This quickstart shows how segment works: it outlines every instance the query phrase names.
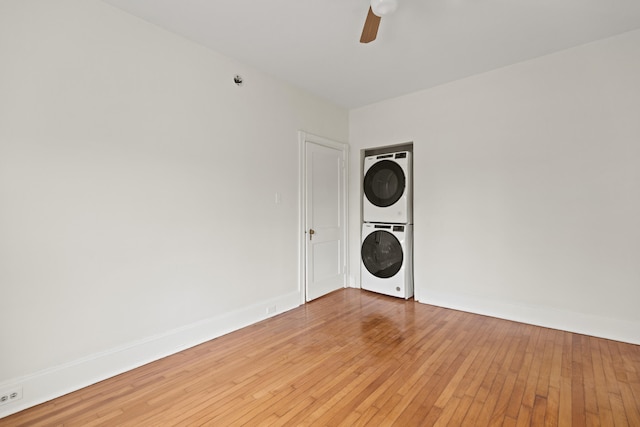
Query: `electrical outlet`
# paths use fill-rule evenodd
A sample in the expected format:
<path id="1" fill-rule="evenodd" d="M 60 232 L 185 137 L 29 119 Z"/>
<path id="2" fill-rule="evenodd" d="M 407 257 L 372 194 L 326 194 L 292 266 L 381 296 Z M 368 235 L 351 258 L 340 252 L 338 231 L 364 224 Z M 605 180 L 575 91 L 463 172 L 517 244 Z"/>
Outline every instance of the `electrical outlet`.
<path id="1" fill-rule="evenodd" d="M 267 315 L 273 314 L 276 313 L 276 307 L 274 304 L 273 306 L 267 307 Z"/>
<path id="2" fill-rule="evenodd" d="M 23 394 L 23 390 L 22 387 L 16 387 L 12 388 L 6 389 L 0 392 L 0 406 L 11 403 L 18 400 L 22 398 Z"/>

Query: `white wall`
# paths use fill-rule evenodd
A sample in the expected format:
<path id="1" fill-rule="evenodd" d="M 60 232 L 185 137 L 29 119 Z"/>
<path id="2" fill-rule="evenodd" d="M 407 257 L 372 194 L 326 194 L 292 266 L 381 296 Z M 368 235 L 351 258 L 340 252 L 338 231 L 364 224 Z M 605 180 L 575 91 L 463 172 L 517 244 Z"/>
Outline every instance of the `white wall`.
<path id="1" fill-rule="evenodd" d="M 3 0 L 0 4 L 0 384 L 0 388 L 24 386 L 23 401 L 0 408 L 5 414 L 266 317 L 266 308 L 275 305 L 278 313 L 300 303 L 297 275 L 298 189 L 298 129 L 345 142 L 348 135 L 348 113 L 341 109 L 95 0 Z M 232 82 L 235 74 L 243 75 L 246 84 L 239 88 Z M 275 192 L 281 193 L 281 204 L 275 204 Z"/>
<path id="2" fill-rule="evenodd" d="M 414 141 L 415 297 L 424 302 L 631 342 L 640 343 L 640 92 L 640 31 L 636 31 L 359 109 L 350 112 L 350 144 L 352 148 L 351 217 L 352 242 L 358 240 L 360 198 L 359 149 Z M 354 280 L 358 284 L 358 248 L 353 244 L 351 257 Z"/>

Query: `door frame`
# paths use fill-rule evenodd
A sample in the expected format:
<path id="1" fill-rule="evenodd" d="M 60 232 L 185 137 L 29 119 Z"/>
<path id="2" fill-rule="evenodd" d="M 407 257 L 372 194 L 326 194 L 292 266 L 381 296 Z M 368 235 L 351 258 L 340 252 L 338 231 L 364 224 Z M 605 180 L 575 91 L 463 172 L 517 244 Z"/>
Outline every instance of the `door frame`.
<path id="1" fill-rule="evenodd" d="M 307 227 L 306 220 L 307 215 L 306 208 L 307 197 L 306 184 L 306 176 L 307 170 L 306 165 L 307 147 L 307 143 L 312 143 L 321 145 L 341 151 L 343 159 L 343 193 L 342 214 L 344 218 L 343 236 L 344 248 L 343 257 L 345 277 L 343 287 L 347 287 L 350 275 L 349 272 L 349 243 L 348 239 L 349 235 L 348 223 L 349 223 L 348 208 L 349 196 L 348 192 L 349 168 L 349 148 L 348 144 L 335 141 L 302 131 L 298 131 L 299 155 L 299 175 L 298 179 L 299 195 L 298 246 L 298 289 L 300 293 L 301 300 L 301 304 L 306 304 L 306 259 L 307 255 L 306 250 Z"/>

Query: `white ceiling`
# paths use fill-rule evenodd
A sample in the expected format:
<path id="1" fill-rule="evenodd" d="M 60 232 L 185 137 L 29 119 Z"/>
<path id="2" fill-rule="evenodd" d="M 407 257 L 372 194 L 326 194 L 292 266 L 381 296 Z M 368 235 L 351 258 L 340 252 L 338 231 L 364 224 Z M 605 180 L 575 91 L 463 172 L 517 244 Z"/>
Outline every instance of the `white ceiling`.
<path id="1" fill-rule="evenodd" d="M 405 94 L 628 31 L 640 28 L 640 0 L 400 0 L 396 13 L 382 19 L 377 41 L 360 45 L 359 40 L 369 4 L 368 0 L 103 0 L 108 3 L 311 92 L 347 108 L 353 108 Z"/>

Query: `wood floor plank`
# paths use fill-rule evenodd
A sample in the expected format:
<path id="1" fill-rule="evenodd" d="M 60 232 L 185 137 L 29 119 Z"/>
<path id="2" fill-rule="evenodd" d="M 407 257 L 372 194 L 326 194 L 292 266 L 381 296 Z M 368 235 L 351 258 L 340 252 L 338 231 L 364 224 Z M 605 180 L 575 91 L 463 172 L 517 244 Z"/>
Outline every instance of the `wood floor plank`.
<path id="1" fill-rule="evenodd" d="M 627 418 L 625 413 L 624 404 L 620 395 L 615 393 L 609 393 L 609 399 L 611 404 L 613 417 L 615 426 L 630 426 Z"/>
<path id="2" fill-rule="evenodd" d="M 597 395 L 595 385 L 595 379 L 593 365 L 593 353 L 590 344 L 590 337 L 582 336 L 581 338 L 583 351 L 581 353 L 583 369 L 583 376 L 582 374 L 584 389 L 584 396 L 585 412 L 589 418 L 593 419 L 592 415 L 598 414 L 598 410 Z M 587 424 L 591 421 L 587 420 Z"/>
<path id="3" fill-rule="evenodd" d="M 535 396 L 547 397 L 550 383 L 550 377 L 552 365 L 554 346 L 554 336 L 556 331 L 545 329 L 543 336 L 543 342 L 540 344 L 544 346 L 541 356 L 541 362 L 540 371 L 537 380 L 537 385 L 534 392 Z"/>
<path id="4" fill-rule="evenodd" d="M 529 375 L 530 368 L 534 360 L 535 349 L 537 344 L 537 339 L 539 334 L 535 333 L 535 329 L 529 327 L 524 330 L 523 337 L 526 341 L 526 346 L 518 357 L 514 358 L 515 366 L 512 362 L 512 367 L 518 374 L 511 398 L 507 410 L 505 418 L 516 420 L 518 419 L 520 410 L 523 406 L 522 401 L 526 388 Z"/>
<path id="5" fill-rule="evenodd" d="M 559 410 L 560 392 L 560 388 L 555 386 L 549 386 L 546 404 L 545 413 L 545 419 L 544 426 L 548 427 L 559 426 Z"/>
<path id="6" fill-rule="evenodd" d="M 467 395 L 463 395 L 457 407 L 455 412 L 451 418 L 447 425 L 453 427 L 462 426 L 469 409 L 473 402 L 473 397 Z"/>
<path id="7" fill-rule="evenodd" d="M 529 408 L 533 408 L 536 397 L 536 392 L 539 382 L 543 375 L 542 369 L 543 365 L 544 348 L 546 340 L 545 338 L 549 331 L 546 329 L 537 330 L 537 343 L 532 355 L 532 362 L 530 366 L 529 373 L 525 381 L 525 389 L 522 398 L 521 403 Z M 544 398 L 547 392 L 545 389 L 543 396 Z"/>
<path id="8" fill-rule="evenodd" d="M 507 416 L 507 409 L 512 396 L 517 377 L 517 373 L 513 372 L 509 370 L 505 379 L 500 393 L 497 398 L 493 411 L 489 420 L 489 426 L 500 426 L 504 423 Z"/>
<path id="9" fill-rule="evenodd" d="M 0 420 L 0 426 L 192 426 L 196 425 L 313 426 L 502 426 L 640 425 L 640 346 L 538 327 L 401 300 L 354 289 L 346 289 L 328 295 L 296 309 L 11 416 Z"/>
<path id="10" fill-rule="evenodd" d="M 543 397 L 539 395 L 536 395 L 533 406 L 532 410 L 531 421 L 531 425 L 536 426 L 543 426 L 545 422 L 546 409 L 547 405 L 547 401 L 546 397 Z"/>
<path id="11" fill-rule="evenodd" d="M 433 427 L 442 427 L 447 426 L 457 411 L 460 404 L 461 399 L 454 396 L 447 400 L 445 405 L 437 406 L 435 407 L 441 409 L 440 416 L 433 422 Z"/>
<path id="12" fill-rule="evenodd" d="M 585 401 L 584 378 L 585 373 L 583 365 L 582 336 L 575 334 L 572 337 L 571 386 L 572 391 L 571 400 L 571 416 L 572 422 L 578 425 L 586 425 L 586 410 Z"/>
<path id="13" fill-rule="evenodd" d="M 532 408 L 528 406 L 524 405 L 520 408 L 520 409 L 516 423 L 516 426 L 519 427 L 533 426 L 534 425 L 531 421 L 532 412 Z"/>
<path id="14" fill-rule="evenodd" d="M 486 382 L 491 384 L 491 388 L 487 389 L 487 393 L 484 397 L 483 403 L 476 420 L 479 425 L 490 425 L 495 423 L 496 419 L 502 419 L 506 414 L 506 404 L 503 400 L 496 413 L 496 407 L 497 407 L 501 396 L 507 396 L 502 394 L 502 390 L 506 387 L 509 395 L 515 383 L 515 375 L 508 368 L 511 364 L 515 355 L 515 352 L 518 347 L 519 335 L 512 333 L 508 333 L 505 340 L 485 377 Z"/>
<path id="15" fill-rule="evenodd" d="M 592 363 L 594 386 L 595 390 L 599 416 L 601 425 L 613 425 L 613 419 L 608 394 L 607 382 L 604 371 L 603 361 L 600 350 L 600 340 L 592 337 L 590 340 L 590 345 L 592 357 Z"/>

